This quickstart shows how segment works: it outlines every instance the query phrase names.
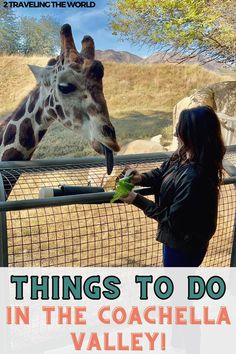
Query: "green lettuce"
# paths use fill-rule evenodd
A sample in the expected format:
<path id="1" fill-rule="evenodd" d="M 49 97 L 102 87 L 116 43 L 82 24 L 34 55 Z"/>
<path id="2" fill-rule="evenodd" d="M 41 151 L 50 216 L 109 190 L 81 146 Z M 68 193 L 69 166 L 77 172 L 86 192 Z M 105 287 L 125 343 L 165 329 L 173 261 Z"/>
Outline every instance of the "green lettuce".
<path id="1" fill-rule="evenodd" d="M 128 176 L 130 177 L 127 177 L 120 179 L 116 187 L 115 193 L 112 199 L 111 198 L 111 203 L 113 203 L 117 200 L 123 197 L 126 197 L 129 193 L 134 187 L 134 186 L 130 181 L 132 177 L 133 176 Z"/>

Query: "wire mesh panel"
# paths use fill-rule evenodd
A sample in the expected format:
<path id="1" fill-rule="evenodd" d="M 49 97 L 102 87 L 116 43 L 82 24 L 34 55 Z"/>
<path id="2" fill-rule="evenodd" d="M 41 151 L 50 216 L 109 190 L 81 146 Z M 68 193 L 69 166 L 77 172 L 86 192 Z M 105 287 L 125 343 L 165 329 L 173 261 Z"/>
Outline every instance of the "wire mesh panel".
<path id="1" fill-rule="evenodd" d="M 108 266 L 157 265 L 158 253 L 158 249 L 153 247 L 154 233 L 155 226 L 140 213 L 130 206 L 117 206 L 97 205 L 89 206 L 77 205 L 23 211 L 19 212 L 11 212 L 11 220 L 9 220 L 9 249 L 9 259 L 10 265 L 19 266 Z M 20 217 L 21 221 L 16 228 L 16 216 Z M 31 224 L 27 226 L 29 219 Z"/>
<path id="2" fill-rule="evenodd" d="M 146 218 L 142 212 L 132 206 L 122 205 L 76 205 L 11 212 L 8 213 L 8 233 L 9 265 L 14 266 L 162 266 L 162 245 L 155 240 L 157 225 L 153 220 Z M 223 186 L 219 209 L 218 229 L 210 244 L 207 256 L 204 262 L 204 266 L 229 266 L 230 262 L 235 212 L 235 193 L 231 185 Z"/>
<path id="3" fill-rule="evenodd" d="M 203 263 L 203 266 L 230 266 L 231 254 L 233 240 L 234 234 L 236 206 L 236 193 L 235 186 L 232 184 L 222 186 L 221 190 L 219 203 L 217 225 L 217 229 L 215 234 L 210 242 L 207 254 Z"/>
<path id="4" fill-rule="evenodd" d="M 50 207 L 7 212 L 7 222 L 9 266 L 139 266 L 162 266 L 162 245 L 155 241 L 157 226 L 156 222 L 146 217 L 143 212 L 131 205 L 105 203 L 107 204 L 82 204 Z M 99 164 L 88 165 L 78 164 L 69 164 L 61 166 L 54 166 L 8 169 L 2 172 L 5 185 L 10 189 L 14 185 L 8 200 L 20 200 L 38 198 L 39 189 L 45 186 L 57 187 L 59 184 L 104 186 L 106 190 L 112 190 L 115 185 L 115 180 L 126 165 L 137 169 L 141 172 L 146 171 L 158 166 L 164 158 L 156 155 L 156 158 L 148 159 L 144 156 L 139 162 L 131 163 L 127 159 L 126 163 L 117 163 L 112 176 L 107 177 L 105 168 Z M 236 198 L 234 184 L 229 184 L 222 187 L 220 200 L 217 231 L 210 243 L 209 249 L 203 265 L 208 266 L 229 266 L 230 262 L 235 218 Z"/>
<path id="5" fill-rule="evenodd" d="M 161 249 L 155 241 L 156 224 L 151 219 L 147 219 L 142 212 L 132 206 L 104 204 L 73 205 L 7 212 L 9 265 L 16 266 L 150 266 L 161 264 Z M 104 167 L 78 168 L 73 167 L 66 169 L 44 171 L 26 170 L 21 174 L 10 195 L 8 200 L 19 200 L 38 197 L 39 189 L 43 186 L 52 186 L 56 187 L 60 184 L 77 185 L 85 185 L 90 184 L 96 186 L 103 184 L 106 190 L 114 189 L 116 179 L 123 169 L 125 165 L 120 165 L 115 168 L 112 176 L 108 178 Z M 143 171 L 160 165 L 160 161 L 146 164 L 131 164 L 130 168 L 137 168 Z"/>

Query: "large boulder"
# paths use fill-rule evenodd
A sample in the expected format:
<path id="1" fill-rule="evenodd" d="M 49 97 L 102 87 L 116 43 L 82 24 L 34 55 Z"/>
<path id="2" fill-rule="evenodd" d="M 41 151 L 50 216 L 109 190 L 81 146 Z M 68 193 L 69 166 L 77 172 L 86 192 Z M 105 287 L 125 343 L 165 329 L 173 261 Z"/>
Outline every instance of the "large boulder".
<path id="1" fill-rule="evenodd" d="M 162 135 L 151 138 L 151 140 L 147 140 L 141 139 L 135 140 L 121 147 L 121 150 L 119 151 L 119 155 L 136 154 L 144 153 L 161 152 L 166 150 L 163 147 L 160 143 L 160 140 L 161 136 Z"/>
<path id="2" fill-rule="evenodd" d="M 213 108 L 218 115 L 221 122 L 222 132 L 224 140 L 227 145 L 234 144 L 236 143 L 236 81 L 229 81 L 225 82 L 221 82 L 217 83 L 205 88 L 194 90 L 190 96 L 184 98 L 176 104 L 173 110 L 173 135 L 178 122 L 181 111 L 185 109 L 188 109 L 200 106 L 209 106 Z M 177 140 L 173 137 L 172 145 L 167 150 L 175 150 L 177 147 Z"/>

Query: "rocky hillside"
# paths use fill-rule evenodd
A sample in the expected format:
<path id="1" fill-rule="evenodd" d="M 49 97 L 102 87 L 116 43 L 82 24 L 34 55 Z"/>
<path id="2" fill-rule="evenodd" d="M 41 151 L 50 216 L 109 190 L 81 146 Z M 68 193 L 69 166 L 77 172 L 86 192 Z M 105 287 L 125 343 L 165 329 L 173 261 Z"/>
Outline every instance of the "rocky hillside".
<path id="1" fill-rule="evenodd" d="M 153 64 L 174 63 L 178 63 L 182 59 L 177 55 L 173 56 L 173 53 L 156 52 L 145 58 L 135 55 L 126 51 L 117 51 L 111 49 L 107 50 L 96 50 L 96 59 L 100 60 L 104 62 L 126 63 L 131 64 Z M 193 58 L 183 63 L 190 64 L 195 64 L 203 66 L 207 70 L 215 71 L 224 70 L 224 65 L 216 62 L 217 61 L 212 61 L 207 63 L 203 65 L 205 58 L 199 56 L 198 58 Z"/>
<path id="2" fill-rule="evenodd" d="M 180 56 L 176 55 L 174 57 L 173 53 L 168 53 L 156 52 L 141 61 L 140 64 L 150 64 L 171 63 L 178 63 L 180 62 L 182 58 Z M 222 67 L 223 69 L 223 64 L 217 63 L 216 61 L 212 61 L 205 64 L 201 64 L 206 60 L 206 58 L 199 56 L 200 57 L 193 58 L 183 62 L 183 63 L 190 64 L 196 64 L 201 65 L 205 68 L 212 71 L 216 71 L 221 69 Z"/>

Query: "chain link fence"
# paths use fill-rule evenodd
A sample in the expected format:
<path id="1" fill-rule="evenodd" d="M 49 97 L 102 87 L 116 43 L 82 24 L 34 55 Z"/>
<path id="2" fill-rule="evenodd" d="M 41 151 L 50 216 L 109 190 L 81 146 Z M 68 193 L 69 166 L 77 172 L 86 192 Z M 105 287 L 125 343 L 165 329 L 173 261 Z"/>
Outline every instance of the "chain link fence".
<path id="1" fill-rule="evenodd" d="M 86 158 L 66 160 L 38 161 L 7 163 L 1 163 L 0 167 L 2 188 L 0 194 L 2 201 L 5 193 L 9 196 L 7 202 L 0 202 L 0 220 L 1 238 L 0 242 L 1 262 L 4 266 L 24 267 L 41 266 L 69 266 L 88 267 L 105 266 L 109 267 L 118 266 L 124 267 L 129 266 L 162 266 L 162 245 L 154 240 L 158 223 L 144 216 L 143 212 L 131 205 L 117 204 L 110 204 L 109 201 L 118 176 L 127 165 L 142 172 L 155 168 L 168 156 L 167 152 L 154 154 L 132 155 L 116 157 L 114 170 L 111 176 L 106 175 L 103 158 Z M 230 266 L 235 228 L 235 211 L 236 205 L 235 178 L 227 178 L 235 172 L 236 147 L 230 147 L 226 157 L 226 169 L 229 173 L 226 177 L 226 184 L 222 185 L 218 216 L 218 225 L 216 233 L 212 239 L 203 266 Z M 38 199 L 40 187 L 56 187 L 62 185 L 98 186 L 103 185 L 107 193 L 90 195 L 58 197 L 47 199 Z"/>

